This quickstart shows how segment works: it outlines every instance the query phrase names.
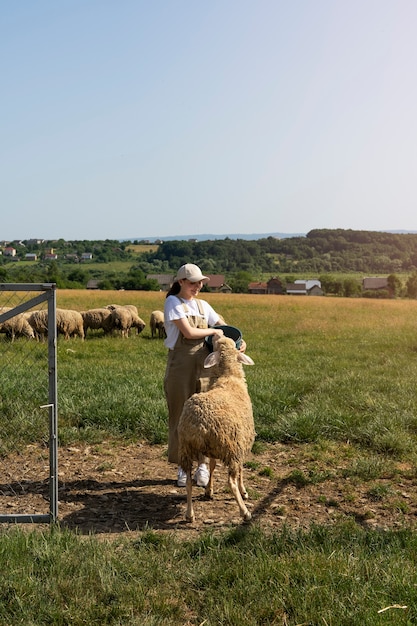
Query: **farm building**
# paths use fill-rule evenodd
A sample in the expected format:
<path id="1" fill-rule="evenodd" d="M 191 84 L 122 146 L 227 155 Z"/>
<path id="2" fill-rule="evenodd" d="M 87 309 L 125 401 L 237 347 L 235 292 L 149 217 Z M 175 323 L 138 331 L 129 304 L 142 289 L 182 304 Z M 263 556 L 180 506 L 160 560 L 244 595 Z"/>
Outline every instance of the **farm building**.
<path id="1" fill-rule="evenodd" d="M 217 275 L 206 274 L 209 279 L 210 279 L 208 285 L 207 285 L 210 291 L 220 293 L 231 293 L 232 291 L 231 287 L 225 283 L 225 279 L 224 275 L 215 274 Z"/>
<path id="2" fill-rule="evenodd" d="M 285 288 L 279 278 L 273 277 L 266 282 L 253 282 L 249 283 L 248 288 L 249 293 L 254 294 L 275 294 L 280 295 L 285 294 Z"/>
<path id="3" fill-rule="evenodd" d="M 385 277 L 365 277 L 362 281 L 362 286 L 363 290 L 388 290 L 389 286 L 388 283 L 388 279 Z"/>
<path id="4" fill-rule="evenodd" d="M 170 274 L 149 274 L 146 276 L 147 280 L 156 280 L 158 283 L 161 291 L 168 291 L 170 288 L 172 284 L 174 279 L 174 275 Z"/>
<path id="5" fill-rule="evenodd" d="M 254 294 L 266 294 L 268 286 L 266 282 L 253 282 L 249 283 L 248 288 L 249 293 Z"/>
<path id="6" fill-rule="evenodd" d="M 311 280 L 297 280 L 293 283 L 286 284 L 286 293 L 289 295 L 323 295 L 323 291 L 321 287 L 321 281 L 315 279 Z"/>

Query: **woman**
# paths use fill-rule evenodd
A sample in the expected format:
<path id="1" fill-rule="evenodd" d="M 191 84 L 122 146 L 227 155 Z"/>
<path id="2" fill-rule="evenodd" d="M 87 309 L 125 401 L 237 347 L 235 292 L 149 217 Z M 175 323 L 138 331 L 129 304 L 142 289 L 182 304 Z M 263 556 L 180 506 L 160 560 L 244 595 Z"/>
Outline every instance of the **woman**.
<path id="1" fill-rule="evenodd" d="M 177 427 L 184 403 L 193 393 L 207 390 L 209 383 L 209 374 L 203 367 L 205 359 L 209 352 L 204 342 L 205 337 L 211 335 L 222 335 L 223 331 L 212 326 L 225 323 L 207 302 L 197 298 L 202 286 L 210 279 L 203 275 L 199 267 L 191 263 L 181 266 L 171 288 L 167 294 L 164 310 L 164 318 L 166 334 L 165 345 L 169 349 L 164 382 L 164 387 L 169 413 L 168 462 L 178 464 L 178 442 Z M 199 486 L 206 486 L 210 477 L 205 458 L 201 456 L 194 478 Z M 186 486 L 186 473 L 178 466 L 177 486 Z"/>

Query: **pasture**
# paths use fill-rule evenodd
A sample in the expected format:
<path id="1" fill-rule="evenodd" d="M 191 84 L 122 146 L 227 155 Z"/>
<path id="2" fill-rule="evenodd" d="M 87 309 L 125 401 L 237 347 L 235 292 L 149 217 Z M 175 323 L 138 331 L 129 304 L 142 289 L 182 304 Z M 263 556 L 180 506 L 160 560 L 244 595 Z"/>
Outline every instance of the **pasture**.
<path id="1" fill-rule="evenodd" d="M 62 462 L 62 512 L 80 521 L 72 526 L 61 519 L 57 529 L 0 527 L 0 564 L 7 573 L 0 581 L 0 624 L 217 624 L 348 625 L 411 624 L 417 621 L 416 543 L 414 525 L 416 513 L 417 395 L 414 388 L 417 375 L 417 301 L 203 294 L 227 322 L 240 327 L 256 366 L 245 370 L 254 409 L 257 439 L 245 470 L 253 509 L 260 511 L 251 525 L 242 526 L 231 506 L 216 505 L 228 497 L 219 477 L 215 503 L 197 502 L 201 523 L 189 531 L 178 514 L 185 504 L 185 495 L 172 494 L 174 473 L 164 459 L 167 414 L 162 387 L 166 353 L 163 342 L 150 336 L 149 317 L 152 310 L 163 308 L 164 294 L 155 292 L 68 291 L 57 291 L 57 306 L 81 310 L 112 304 L 136 304 L 147 326 L 140 335 L 103 337 L 101 331 L 89 332 L 85 341 L 58 339 L 59 436 Z M 4 477 L 11 467 L 25 469 L 14 483 L 29 490 L 26 478 L 35 479 L 31 462 L 45 461 L 45 429 L 40 416 L 29 420 L 20 400 L 25 394 L 25 368 L 22 361 L 1 373 L 3 383 L 13 390 L 12 378 L 20 377 L 15 398 L 2 398 L 0 433 L 0 468 Z M 132 508 L 131 489 L 144 474 L 154 495 L 160 491 L 160 506 L 165 508 L 165 526 L 148 509 L 146 519 Z M 88 530 L 73 513 L 77 498 L 67 498 L 66 483 L 77 484 L 79 502 L 94 487 Z M 99 530 L 112 505 L 119 506 L 130 525 L 115 530 L 108 521 L 105 533 Z M 0 351 L 26 350 L 27 340 L 19 339 L 16 346 L 0 339 Z M 176 516 L 168 520 L 170 497 L 178 504 Z M 119 498 L 112 500 L 109 485 L 118 481 Z M 153 486 L 149 467 L 158 467 L 158 478 Z M 141 463 L 141 450 L 153 453 Z M 207 519 L 221 513 L 222 523 Z M 7 491 L 9 483 L 2 478 L 2 491 Z"/>

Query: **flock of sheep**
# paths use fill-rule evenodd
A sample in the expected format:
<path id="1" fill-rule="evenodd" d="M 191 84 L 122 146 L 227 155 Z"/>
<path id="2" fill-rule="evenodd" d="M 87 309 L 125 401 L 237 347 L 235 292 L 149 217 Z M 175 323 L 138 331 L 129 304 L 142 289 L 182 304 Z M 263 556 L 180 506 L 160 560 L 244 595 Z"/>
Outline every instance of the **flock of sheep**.
<path id="1" fill-rule="evenodd" d="M 139 316 L 137 307 L 133 305 L 119 305 L 111 304 L 104 307 L 79 312 L 75 310 L 56 308 L 56 317 L 57 333 L 67 339 L 78 336 L 82 339 L 86 337 L 88 330 L 102 330 L 107 335 L 118 331 L 124 339 L 129 336 L 131 329 L 136 329 L 139 335 L 147 324 Z M 25 337 L 31 339 L 44 340 L 48 333 L 48 310 L 35 310 L 16 315 L 5 322 L 0 323 L 0 333 L 5 334 L 12 342 L 17 337 Z M 150 326 L 152 337 L 157 336 L 161 338 L 165 337 L 164 316 L 162 311 L 152 311 L 150 318 Z M 11 307 L 0 307 L 0 314 L 11 310 Z"/>
<path id="2" fill-rule="evenodd" d="M 207 498 L 213 499 L 213 476 L 217 460 L 221 461 L 228 470 L 229 486 L 238 505 L 241 516 L 246 521 L 251 519 L 251 514 L 243 501 L 249 498 L 243 482 L 243 463 L 255 440 L 255 432 L 252 406 L 242 365 L 253 365 L 252 359 L 236 349 L 235 341 L 225 336 L 214 336 L 213 341 L 213 351 L 206 357 L 204 368 L 213 368 L 209 390 L 192 395 L 185 403 L 178 427 L 179 445 L 179 464 L 187 473 L 186 487 L 187 499 L 186 520 L 192 522 L 195 518 L 192 501 L 192 476 L 193 462 L 202 455 L 210 459 L 210 478 L 204 493 Z M 78 336 L 84 339 L 88 330 L 102 329 L 105 334 L 120 331 L 122 337 L 127 337 L 131 328 L 136 328 L 139 334 L 145 326 L 145 322 L 139 317 L 137 308 L 133 305 L 109 305 L 105 307 L 82 312 L 62 309 L 56 309 L 57 332 L 68 338 Z M 43 310 L 19 314 L 0 324 L 0 330 L 13 340 L 17 335 L 35 339 L 44 339 L 48 331 L 47 311 Z M 163 312 L 153 311 L 150 318 L 151 335 L 161 338 L 165 336 Z M 0 308 L 0 314 L 10 309 Z"/>

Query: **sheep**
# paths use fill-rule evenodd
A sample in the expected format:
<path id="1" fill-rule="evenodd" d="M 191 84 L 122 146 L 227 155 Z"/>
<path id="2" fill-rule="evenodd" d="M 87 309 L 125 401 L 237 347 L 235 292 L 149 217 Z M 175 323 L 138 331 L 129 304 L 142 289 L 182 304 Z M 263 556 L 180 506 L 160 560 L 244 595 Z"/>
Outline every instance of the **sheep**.
<path id="1" fill-rule="evenodd" d="M 255 439 L 255 434 L 252 405 L 248 392 L 242 364 L 253 365 L 253 360 L 243 353 L 238 351 L 233 340 L 224 336 L 214 338 L 214 350 L 205 360 L 204 367 L 208 368 L 216 365 L 208 391 L 193 394 L 185 403 L 178 425 L 179 449 L 179 464 L 187 474 L 187 499 L 186 520 L 191 523 L 195 518 L 192 502 L 192 464 L 201 454 L 210 458 L 210 479 L 205 491 L 205 497 L 213 499 L 213 474 L 218 458 L 228 467 L 228 480 L 230 488 L 238 504 L 241 516 L 247 521 L 252 518 L 243 500 L 249 498 L 243 482 L 243 460 L 250 451 Z"/>
<path id="2" fill-rule="evenodd" d="M 75 310 L 61 309 L 57 308 L 56 311 L 57 334 L 63 334 L 66 340 L 73 336 L 78 336 L 84 341 L 84 330 L 83 319 L 81 313 Z"/>
<path id="3" fill-rule="evenodd" d="M 56 308 L 56 325 L 58 334 L 63 334 L 66 340 L 73 336 L 77 335 L 84 341 L 84 328 L 82 314 L 79 311 Z M 31 315 L 28 317 L 28 321 L 38 339 L 44 339 L 48 332 L 48 313 L 45 309 L 38 311 L 33 311 Z"/>
<path id="4" fill-rule="evenodd" d="M 166 337 L 165 327 L 164 322 L 164 314 L 161 310 L 156 310 L 151 313 L 150 320 L 150 326 L 152 339 L 158 331 L 158 337 L 161 338 Z"/>
<path id="5" fill-rule="evenodd" d="M 132 312 L 132 327 L 137 329 L 137 334 L 140 334 L 144 328 L 145 328 L 146 324 L 138 315 Z"/>
<path id="6" fill-rule="evenodd" d="M 122 336 L 128 337 L 131 326 L 132 327 L 137 329 L 137 334 L 140 334 L 147 324 L 139 317 L 137 306 L 129 304 L 125 305 L 120 305 L 110 304 L 105 307 L 113 312 L 119 309 L 123 309 L 129 311 L 131 315 L 131 320 L 130 327 L 127 321 L 127 317 L 123 312 L 120 316 L 117 313 L 113 315 L 114 328 L 122 330 Z"/>
<path id="7" fill-rule="evenodd" d="M 106 334 L 112 331 L 113 321 L 111 315 L 112 313 L 110 309 L 106 308 L 97 308 L 81 312 L 83 323 L 85 337 L 88 329 L 94 330 L 98 329 L 102 329 Z"/>
<path id="8" fill-rule="evenodd" d="M 35 335 L 33 330 L 27 319 L 27 313 L 20 313 L 11 318 L 4 322 L 0 323 L 0 333 L 5 333 L 8 338 L 13 342 L 16 337 L 22 336 L 26 337 L 30 339 L 34 339 Z M 12 309 L 9 307 L 0 307 L 0 315 Z"/>
<path id="9" fill-rule="evenodd" d="M 33 330 L 35 337 L 38 341 L 40 340 L 44 340 L 48 333 L 48 314 L 47 310 L 34 310 L 29 314 L 27 319 L 29 323 Z"/>
<path id="10" fill-rule="evenodd" d="M 138 310 L 136 306 L 131 304 L 122 305 L 110 304 L 111 305 L 106 305 L 105 309 L 106 308 L 112 310 L 113 310 L 119 307 L 125 308 L 130 310 L 137 315 L 138 315 Z"/>

